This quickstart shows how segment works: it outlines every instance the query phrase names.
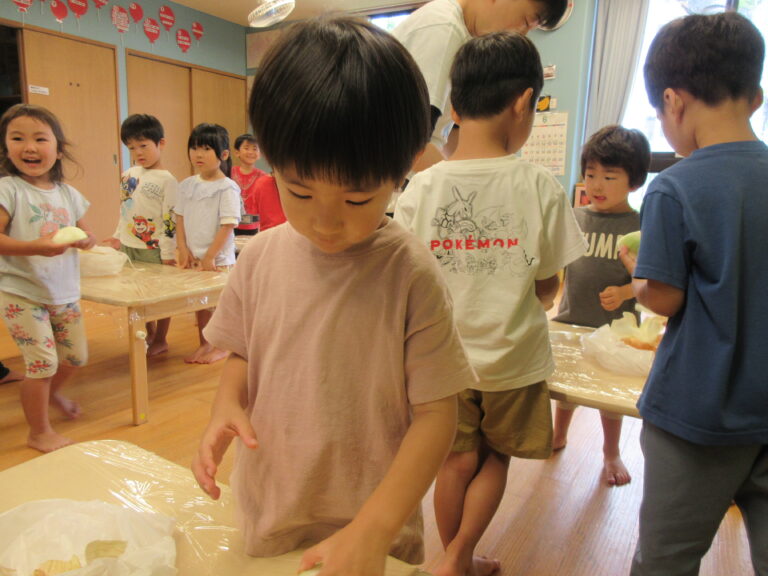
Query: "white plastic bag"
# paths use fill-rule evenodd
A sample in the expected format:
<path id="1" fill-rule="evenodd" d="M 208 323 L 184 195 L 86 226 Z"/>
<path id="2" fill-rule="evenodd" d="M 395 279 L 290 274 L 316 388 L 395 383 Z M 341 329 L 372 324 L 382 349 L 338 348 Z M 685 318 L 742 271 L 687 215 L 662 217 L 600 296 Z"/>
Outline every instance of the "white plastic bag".
<path id="1" fill-rule="evenodd" d="M 619 374 L 635 376 L 648 376 L 654 357 L 654 352 L 635 348 L 621 341 L 620 337 L 613 331 L 609 325 L 605 325 L 592 332 L 581 336 L 581 342 L 584 356 L 592 359 L 605 369 Z"/>
<path id="2" fill-rule="evenodd" d="M 30 501 L 0 515 L 0 574 L 3 569 L 15 576 L 28 576 L 48 560 L 68 560 L 77 555 L 82 568 L 67 571 L 65 576 L 173 576 L 178 573 L 175 567 L 176 551 L 173 535 L 175 520 L 162 515 L 136 511 L 100 501 L 85 502 L 63 499 Z M 85 553 L 86 545 L 96 540 L 117 540 L 126 542 L 126 550 L 117 558 L 98 558 L 87 565 Z"/>
<path id="3" fill-rule="evenodd" d="M 80 275 L 84 277 L 114 275 L 118 274 L 129 260 L 128 255 L 124 253 L 107 246 L 102 246 L 98 245 L 87 251 L 80 250 Z"/>

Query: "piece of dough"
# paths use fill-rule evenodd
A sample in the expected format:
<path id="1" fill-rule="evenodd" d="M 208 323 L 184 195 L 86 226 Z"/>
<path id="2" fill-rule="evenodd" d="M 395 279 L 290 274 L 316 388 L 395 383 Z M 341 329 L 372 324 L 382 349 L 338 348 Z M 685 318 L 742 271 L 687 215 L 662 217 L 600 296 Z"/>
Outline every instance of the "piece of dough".
<path id="1" fill-rule="evenodd" d="M 81 229 L 75 226 L 67 226 L 59 229 L 53 237 L 52 242 L 59 244 L 70 244 L 88 238 L 87 234 Z"/>

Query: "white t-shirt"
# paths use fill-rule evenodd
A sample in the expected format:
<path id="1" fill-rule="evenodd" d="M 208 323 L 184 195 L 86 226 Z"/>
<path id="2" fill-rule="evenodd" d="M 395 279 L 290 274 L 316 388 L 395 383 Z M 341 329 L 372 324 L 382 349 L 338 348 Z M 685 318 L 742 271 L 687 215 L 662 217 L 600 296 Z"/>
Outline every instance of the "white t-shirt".
<path id="1" fill-rule="evenodd" d="M 161 260 L 174 260 L 176 247 L 175 234 L 175 219 L 174 208 L 177 194 L 178 184 L 174 176 L 167 170 L 152 169 L 148 170 L 141 166 L 132 166 L 121 175 L 121 195 L 120 218 L 114 236 L 125 246 L 137 249 L 160 249 Z"/>
<path id="2" fill-rule="evenodd" d="M 449 111 L 450 105 L 450 70 L 456 53 L 463 44 L 470 40 L 471 36 L 466 26 L 462 9 L 456 0 L 432 0 L 414 12 L 394 29 L 392 33 L 406 48 L 414 59 L 426 81 L 431 105 L 440 110 L 442 115 L 438 121 L 431 140 L 439 149 L 446 144 L 452 122 Z"/>
<path id="3" fill-rule="evenodd" d="M 73 226 L 83 217 L 90 203 L 76 189 L 66 184 L 60 183 L 50 190 L 34 187 L 18 176 L 0 177 L 0 204 L 10 216 L 10 221 L 4 233 L 8 236 L 17 240 L 32 241 L 56 231 L 64 226 Z M 22 296 L 35 302 L 52 305 L 68 304 L 80 299 L 79 257 L 76 249 L 72 248 L 60 255 L 51 257 L 38 255 L 26 256 L 0 255 L 0 291 Z"/>
<path id="4" fill-rule="evenodd" d="M 586 243 L 576 221 L 570 204 L 559 182 L 545 169 L 511 156 L 487 159 L 443 161 L 415 175 L 398 201 L 394 218 L 416 233 L 437 259 L 454 300 L 456 322 L 471 361 L 480 379 L 477 390 L 498 391 L 523 387 L 547 379 L 554 369 L 549 340 L 546 314 L 535 294 L 535 281 L 552 277 L 586 251 Z"/>
<path id="5" fill-rule="evenodd" d="M 260 443 L 258 451 L 238 447 L 231 483 L 248 554 L 267 557 L 315 543 L 346 525 L 384 478 L 411 422 L 411 406 L 445 398 L 471 386 L 475 381 L 454 324 L 447 289 L 431 255 L 401 226 L 389 220 L 369 238 L 339 254 L 325 254 L 286 222 L 257 235 L 242 251 L 204 334 L 213 345 L 240 355 L 248 361 L 248 389 L 247 410 Z M 422 561 L 421 511 L 413 514 L 394 543 L 391 554 L 413 564 Z"/>
<path id="6" fill-rule="evenodd" d="M 221 225 L 239 223 L 241 215 L 241 203 L 240 188 L 233 180 L 226 178 L 213 181 L 203 180 L 198 174 L 187 178 L 180 183 L 175 212 L 184 218 L 184 229 L 187 245 L 196 259 L 202 259 L 213 241 Z M 231 231 L 226 243 L 215 259 L 215 266 L 229 266 L 235 263 L 234 231 Z"/>

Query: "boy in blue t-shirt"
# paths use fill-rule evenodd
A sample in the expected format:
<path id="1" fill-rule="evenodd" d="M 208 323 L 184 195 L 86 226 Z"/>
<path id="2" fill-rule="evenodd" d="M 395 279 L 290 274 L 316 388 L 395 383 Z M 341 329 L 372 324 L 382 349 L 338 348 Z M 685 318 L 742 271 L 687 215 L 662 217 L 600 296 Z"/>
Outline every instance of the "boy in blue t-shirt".
<path id="1" fill-rule="evenodd" d="M 684 159 L 658 176 L 651 184 L 641 212 L 642 243 L 636 263 L 622 248 L 621 258 L 634 277 L 633 289 L 639 303 L 670 319 L 638 406 L 643 419 L 641 441 L 645 459 L 645 478 L 638 543 L 631 574 L 695 575 L 732 500 L 740 508 L 746 525 L 755 573 L 768 574 L 768 345 L 766 285 L 768 277 L 768 147 L 757 138 L 750 125 L 750 116 L 764 102 L 760 85 L 765 49 L 761 34 L 751 22 L 735 12 L 707 16 L 695 15 L 673 21 L 660 30 L 652 44 L 645 64 L 646 88 L 668 141 Z"/>

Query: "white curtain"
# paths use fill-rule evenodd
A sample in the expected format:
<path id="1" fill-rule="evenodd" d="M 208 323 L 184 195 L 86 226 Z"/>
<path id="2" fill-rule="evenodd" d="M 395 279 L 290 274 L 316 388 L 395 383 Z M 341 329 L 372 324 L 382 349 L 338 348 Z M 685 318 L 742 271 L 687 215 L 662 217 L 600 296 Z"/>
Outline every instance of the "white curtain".
<path id="1" fill-rule="evenodd" d="M 595 32 L 595 36 L 586 120 L 586 138 L 605 125 L 620 123 L 628 100 L 642 44 L 645 25 L 650 0 L 598 0 Z"/>

